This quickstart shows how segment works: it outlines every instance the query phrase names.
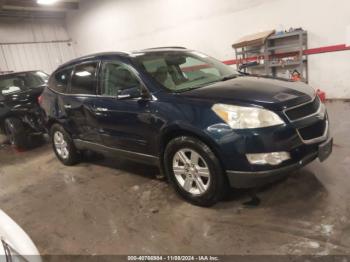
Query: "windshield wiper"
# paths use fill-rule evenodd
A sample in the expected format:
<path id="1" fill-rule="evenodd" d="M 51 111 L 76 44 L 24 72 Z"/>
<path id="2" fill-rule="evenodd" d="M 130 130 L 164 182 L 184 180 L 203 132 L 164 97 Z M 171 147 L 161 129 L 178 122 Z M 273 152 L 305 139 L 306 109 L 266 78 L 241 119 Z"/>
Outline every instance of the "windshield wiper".
<path id="1" fill-rule="evenodd" d="M 240 75 L 234 74 L 230 75 L 229 75 L 216 80 L 212 81 L 206 83 L 191 87 L 178 90 L 174 91 L 177 93 L 180 93 L 196 89 L 208 86 L 209 85 L 219 82 L 224 81 L 230 80 L 238 77 Z M 195 79 L 198 80 L 200 79 Z"/>
<path id="2" fill-rule="evenodd" d="M 6 262 L 11 262 L 18 261 L 29 262 L 27 258 L 20 254 L 15 250 L 6 242 L 2 239 L 1 240 L 4 250 Z"/>
<path id="3" fill-rule="evenodd" d="M 6 261 L 7 262 L 12 262 L 12 257 L 10 248 L 7 243 L 3 240 L 1 238 L 1 240 L 4 250 Z"/>
<path id="4" fill-rule="evenodd" d="M 187 88 L 180 89 L 175 91 L 176 93 L 180 93 L 184 92 L 189 91 L 200 88 L 205 87 L 207 86 L 218 82 L 222 80 L 220 79 L 218 80 L 217 80 L 209 82 L 202 84 Z"/>

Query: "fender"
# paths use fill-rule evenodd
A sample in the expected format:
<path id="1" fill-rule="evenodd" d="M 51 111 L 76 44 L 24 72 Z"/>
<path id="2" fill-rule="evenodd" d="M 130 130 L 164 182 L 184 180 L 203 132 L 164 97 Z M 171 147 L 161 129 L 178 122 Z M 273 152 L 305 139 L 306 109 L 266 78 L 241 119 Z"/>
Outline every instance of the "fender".
<path id="1" fill-rule="evenodd" d="M 189 123 L 184 121 L 176 121 L 168 125 L 161 129 L 161 133 L 158 140 L 159 152 L 162 156 L 166 146 L 170 140 L 176 137 L 186 135 L 195 137 L 200 140 L 207 144 L 213 151 L 217 156 L 219 156 L 218 151 L 219 153 L 219 149 L 216 144 L 214 140 L 205 132 L 193 126 Z"/>

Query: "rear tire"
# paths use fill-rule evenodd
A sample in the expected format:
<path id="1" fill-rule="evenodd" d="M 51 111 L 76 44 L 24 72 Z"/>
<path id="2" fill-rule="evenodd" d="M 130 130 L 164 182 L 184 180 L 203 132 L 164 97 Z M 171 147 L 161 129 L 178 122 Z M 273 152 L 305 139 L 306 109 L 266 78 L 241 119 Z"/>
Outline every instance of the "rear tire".
<path id="1" fill-rule="evenodd" d="M 71 137 L 65 130 L 62 126 L 58 124 L 54 124 L 51 129 L 51 138 L 53 149 L 57 157 L 63 164 L 67 166 L 71 166 L 76 164 L 80 161 L 80 156 L 79 152 L 76 148 Z"/>
<path id="2" fill-rule="evenodd" d="M 215 204 L 226 196 L 229 188 L 227 179 L 220 162 L 216 156 L 206 144 L 199 140 L 192 137 L 183 136 L 174 139 L 169 142 L 164 153 L 164 163 L 165 171 L 170 181 L 177 193 L 189 202 L 195 205 L 208 207 Z"/>
<path id="3" fill-rule="evenodd" d="M 4 130 L 10 144 L 15 147 L 20 149 L 25 148 L 28 146 L 28 133 L 23 123 L 20 119 L 12 117 L 10 118 L 5 119 L 4 124 Z"/>

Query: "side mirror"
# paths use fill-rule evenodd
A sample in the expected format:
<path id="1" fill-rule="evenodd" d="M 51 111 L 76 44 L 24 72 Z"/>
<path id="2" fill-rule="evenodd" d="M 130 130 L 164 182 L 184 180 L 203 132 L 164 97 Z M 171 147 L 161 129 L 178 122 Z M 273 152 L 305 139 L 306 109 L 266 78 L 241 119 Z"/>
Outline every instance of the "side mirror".
<path id="1" fill-rule="evenodd" d="M 121 90 L 118 91 L 118 95 L 115 97 L 120 100 L 127 99 L 132 99 L 139 98 L 143 100 L 150 100 L 151 98 L 151 96 L 148 91 L 145 87 L 141 86 L 141 88 L 133 88 Z"/>
<path id="2" fill-rule="evenodd" d="M 151 96 L 148 90 L 143 86 L 141 88 L 141 98 L 144 100 L 150 100 L 151 98 Z"/>

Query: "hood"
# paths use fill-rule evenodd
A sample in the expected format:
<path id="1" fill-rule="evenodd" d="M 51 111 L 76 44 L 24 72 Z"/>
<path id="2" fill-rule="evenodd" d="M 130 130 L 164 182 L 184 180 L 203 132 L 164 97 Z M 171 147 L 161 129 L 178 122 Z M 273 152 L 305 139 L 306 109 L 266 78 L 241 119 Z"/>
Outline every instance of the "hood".
<path id="1" fill-rule="evenodd" d="M 301 82 L 293 82 L 285 80 L 279 80 L 262 77 L 242 76 L 230 80 L 221 82 L 220 82 L 204 87 L 182 93 L 180 94 L 188 98 L 206 100 L 210 100 L 216 103 L 224 103 L 242 105 L 254 105 L 273 110 L 282 110 L 286 108 L 310 101 L 315 97 L 315 90 L 306 84 Z"/>

